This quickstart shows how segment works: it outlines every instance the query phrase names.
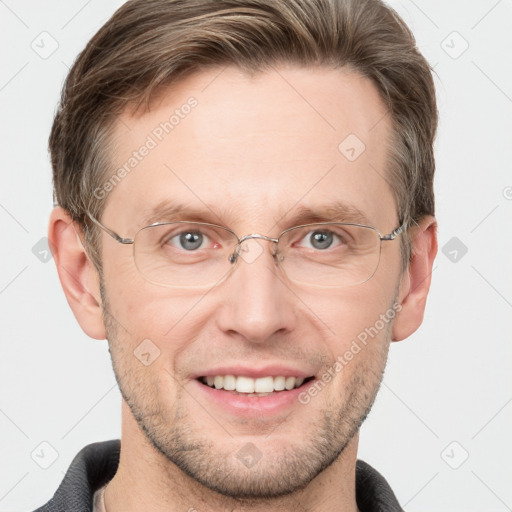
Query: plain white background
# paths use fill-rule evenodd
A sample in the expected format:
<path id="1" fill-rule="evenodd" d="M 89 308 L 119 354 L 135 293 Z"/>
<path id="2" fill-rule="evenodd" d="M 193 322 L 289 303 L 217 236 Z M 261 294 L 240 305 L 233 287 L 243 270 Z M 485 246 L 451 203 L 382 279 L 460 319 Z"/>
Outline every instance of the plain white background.
<path id="1" fill-rule="evenodd" d="M 508 0 L 434 2 L 405 0 L 391 3 L 405 19 L 416 36 L 419 48 L 435 68 L 441 121 L 436 145 L 437 163 L 436 193 L 440 251 L 435 263 L 432 288 L 422 328 L 408 340 L 392 345 L 385 381 L 372 412 L 362 430 L 359 456 L 385 475 L 406 511 L 512 511 L 512 352 L 510 335 L 512 304 L 512 172 L 512 65 L 512 3 Z M 1 306 L 0 411 L 1 444 L 0 509 L 5 512 L 31 510 L 51 498 L 75 454 L 87 443 L 120 437 L 120 395 L 116 386 L 105 341 L 92 341 L 81 331 L 66 302 L 52 259 L 45 261 L 44 245 L 48 217 L 52 206 L 51 171 L 47 154 L 47 139 L 63 79 L 79 51 L 122 1 L 23 1 L 0 1 L 2 70 L 0 79 L 1 123 L 0 152 L 1 163 L 0 218 L 2 227 L 0 293 Z"/>

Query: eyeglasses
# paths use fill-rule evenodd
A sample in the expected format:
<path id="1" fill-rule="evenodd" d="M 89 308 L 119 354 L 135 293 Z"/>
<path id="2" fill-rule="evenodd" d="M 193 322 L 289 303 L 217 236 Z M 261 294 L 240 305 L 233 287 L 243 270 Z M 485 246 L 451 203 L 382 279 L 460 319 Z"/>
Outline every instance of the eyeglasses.
<path id="1" fill-rule="evenodd" d="M 407 228 L 405 223 L 386 235 L 382 235 L 373 227 L 360 224 L 329 222 L 300 225 L 286 229 L 276 239 L 255 233 L 240 238 L 228 228 L 208 223 L 183 221 L 154 223 L 139 230 L 133 238 L 124 238 L 102 224 L 87 212 L 93 222 L 119 243 L 132 245 L 135 264 L 144 279 L 154 284 L 176 288 L 206 288 L 220 283 L 230 274 L 241 260 L 248 264 L 253 263 L 264 251 L 258 239 L 271 242 L 275 264 L 281 267 L 287 278 L 292 282 L 320 287 L 339 288 L 361 284 L 369 280 L 375 273 L 379 263 L 382 243 L 394 240 Z"/>

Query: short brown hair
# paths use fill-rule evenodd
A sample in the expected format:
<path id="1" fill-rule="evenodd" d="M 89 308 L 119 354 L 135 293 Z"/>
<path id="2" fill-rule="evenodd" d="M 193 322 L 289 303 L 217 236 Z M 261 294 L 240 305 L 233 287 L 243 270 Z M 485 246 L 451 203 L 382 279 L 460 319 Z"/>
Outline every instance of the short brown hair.
<path id="1" fill-rule="evenodd" d="M 101 270 L 98 232 L 87 217 L 86 210 L 100 219 L 105 202 L 95 198 L 93 191 L 104 182 L 112 169 L 108 150 L 113 123 L 127 105 L 147 102 L 158 91 L 185 76 L 208 68 L 230 64 L 252 73 L 279 63 L 290 63 L 305 66 L 317 65 L 331 67 L 348 66 L 374 82 L 391 116 L 393 132 L 387 179 L 395 198 L 400 222 L 415 223 L 424 215 L 434 215 L 433 177 L 435 166 L 433 146 L 437 125 L 437 109 L 431 67 L 416 47 L 413 35 L 395 11 L 378 0 L 131 0 L 124 4 L 93 37 L 76 60 L 65 82 L 49 140 L 54 182 L 54 202 L 65 208 L 84 231 L 86 245 L 94 263 Z M 410 258 L 409 237 L 403 237 L 402 253 L 405 266 Z"/>

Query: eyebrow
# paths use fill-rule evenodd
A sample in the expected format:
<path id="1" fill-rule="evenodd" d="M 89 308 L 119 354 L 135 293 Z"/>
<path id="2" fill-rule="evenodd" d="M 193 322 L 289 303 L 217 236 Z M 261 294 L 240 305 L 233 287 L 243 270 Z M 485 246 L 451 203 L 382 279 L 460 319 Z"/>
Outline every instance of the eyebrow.
<path id="1" fill-rule="evenodd" d="M 367 215 L 361 210 L 354 205 L 343 203 L 334 203 L 336 204 L 323 205 L 315 209 L 304 206 L 298 207 L 295 211 L 291 211 L 282 218 L 288 218 L 292 225 L 296 225 L 320 222 L 342 222 L 362 224 L 367 225 L 371 225 Z"/>
<path id="2" fill-rule="evenodd" d="M 333 203 L 314 208 L 301 205 L 274 218 L 275 224 L 281 226 L 288 225 L 288 227 L 319 222 L 342 222 L 362 224 L 372 226 L 366 214 L 355 205 L 344 203 Z M 232 210 L 217 214 L 213 209 L 206 206 L 201 209 L 195 208 L 185 204 L 165 200 L 144 211 L 144 225 L 160 222 L 191 221 L 225 225 L 223 219 L 229 219 L 238 217 Z"/>
<path id="3" fill-rule="evenodd" d="M 197 209 L 185 204 L 167 200 L 163 200 L 155 206 L 144 211 L 143 218 L 145 225 L 157 222 L 170 222 L 184 220 L 217 224 L 222 222 L 222 218 L 206 206 L 204 209 Z"/>

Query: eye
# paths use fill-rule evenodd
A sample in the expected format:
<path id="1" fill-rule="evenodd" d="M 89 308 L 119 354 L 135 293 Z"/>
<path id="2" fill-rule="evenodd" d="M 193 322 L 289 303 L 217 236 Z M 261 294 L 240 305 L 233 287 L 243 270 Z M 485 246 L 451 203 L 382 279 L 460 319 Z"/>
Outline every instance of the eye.
<path id="1" fill-rule="evenodd" d="M 316 229 L 318 230 L 311 231 L 303 238 L 300 245 L 305 247 L 314 249 L 319 250 L 323 250 L 328 249 L 332 246 L 338 241 L 342 241 L 338 235 L 332 231 L 324 229 L 320 230 Z"/>
<path id="2" fill-rule="evenodd" d="M 194 251 L 201 248 L 209 239 L 206 235 L 201 232 L 197 230 L 187 230 L 169 238 L 166 243 L 178 248 L 183 249 L 187 251 Z"/>

